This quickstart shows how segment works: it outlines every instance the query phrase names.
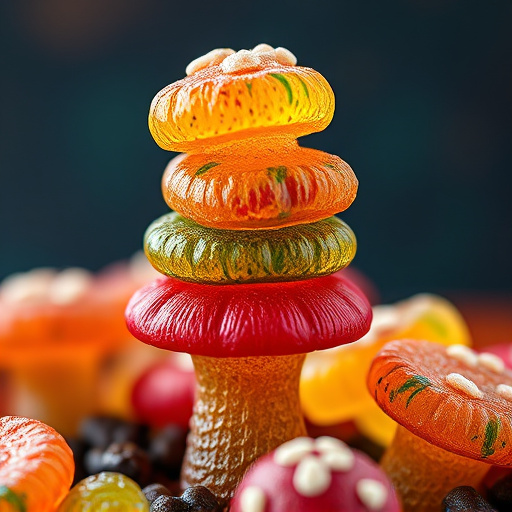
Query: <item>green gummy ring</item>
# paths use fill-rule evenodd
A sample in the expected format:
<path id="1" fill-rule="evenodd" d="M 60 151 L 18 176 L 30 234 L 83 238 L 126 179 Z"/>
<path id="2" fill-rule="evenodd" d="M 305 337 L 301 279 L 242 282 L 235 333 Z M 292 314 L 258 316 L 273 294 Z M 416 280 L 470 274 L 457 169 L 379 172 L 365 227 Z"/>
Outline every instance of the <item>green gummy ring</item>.
<path id="1" fill-rule="evenodd" d="M 231 284 L 236 283 L 293 281 L 331 274 L 347 266 L 352 260 L 356 251 L 355 235 L 348 225 L 335 216 L 310 224 L 303 224 L 272 230 L 248 230 L 244 231 L 207 228 L 176 213 L 169 213 L 156 220 L 148 227 L 144 239 L 145 253 L 154 268 L 165 275 L 187 281 L 206 284 Z"/>

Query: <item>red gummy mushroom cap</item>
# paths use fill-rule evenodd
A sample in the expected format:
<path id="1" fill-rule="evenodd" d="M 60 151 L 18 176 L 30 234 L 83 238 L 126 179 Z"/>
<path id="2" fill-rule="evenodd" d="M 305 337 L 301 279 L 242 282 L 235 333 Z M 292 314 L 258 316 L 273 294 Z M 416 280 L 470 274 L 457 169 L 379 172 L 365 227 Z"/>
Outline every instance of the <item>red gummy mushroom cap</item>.
<path id="1" fill-rule="evenodd" d="M 461 345 L 443 346 L 426 341 L 408 340 L 398 340 L 386 344 L 373 361 L 367 378 L 368 389 L 378 404 L 389 416 L 416 435 L 433 444 L 453 453 L 492 464 L 512 467 L 512 372 L 506 369 L 503 361 L 497 355 L 486 353 L 478 354 L 469 348 Z"/>
<path id="2" fill-rule="evenodd" d="M 297 438 L 282 445 L 274 451 L 257 460 L 248 472 L 237 489 L 231 504 L 231 512 L 396 512 L 401 510 L 396 495 L 390 482 L 380 467 L 364 454 L 353 450 L 337 439 L 330 437 L 321 437 L 316 439 L 306 438 Z"/>
<path id="3" fill-rule="evenodd" d="M 299 354 L 332 347 L 355 341 L 368 331 L 371 321 L 371 307 L 361 291 L 348 280 L 337 273 L 329 276 L 295 282 L 214 286 L 184 282 L 171 278 L 160 279 L 141 289 L 132 298 L 126 310 L 127 329 L 138 339 L 156 347 L 198 355 L 217 357 L 237 357 Z"/>

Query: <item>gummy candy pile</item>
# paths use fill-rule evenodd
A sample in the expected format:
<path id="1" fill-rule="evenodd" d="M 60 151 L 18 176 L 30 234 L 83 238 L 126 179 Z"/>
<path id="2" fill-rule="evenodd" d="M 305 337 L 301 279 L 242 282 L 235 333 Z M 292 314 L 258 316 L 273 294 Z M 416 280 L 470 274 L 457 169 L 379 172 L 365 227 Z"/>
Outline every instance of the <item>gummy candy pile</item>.
<path id="1" fill-rule="evenodd" d="M 452 305 L 437 296 L 421 295 L 391 306 L 371 306 L 346 269 L 354 257 L 357 243 L 350 227 L 334 215 L 347 209 L 355 198 L 358 182 L 350 166 L 336 156 L 299 146 L 296 138 L 325 129 L 334 115 L 334 95 L 327 81 L 315 70 L 298 66 L 292 52 L 261 43 L 251 50 L 216 49 L 189 64 L 187 77 L 164 88 L 153 100 L 149 116 L 150 133 L 161 148 L 185 153 L 171 159 L 161 182 L 164 199 L 173 211 L 150 224 L 143 239 L 146 257 L 161 276 L 135 292 L 126 309 L 127 327 L 136 338 L 160 350 L 191 354 L 196 376 L 167 359 L 149 368 L 133 386 L 131 401 L 140 423 L 108 417 L 82 418 L 78 437 L 65 439 L 44 422 L 10 415 L 0 419 L 0 512 L 224 512 L 361 512 L 511 510 L 512 478 L 482 484 L 491 466 L 512 466 L 512 373 L 498 354 L 473 352 L 466 324 Z M 23 317 L 16 329 L 0 323 L 0 345 L 13 354 L 32 324 Z M 386 448 L 381 465 L 336 437 L 349 438 L 351 428 L 363 433 L 376 459 Z M 105 336 L 81 344 L 95 355 L 87 366 L 89 378 L 109 344 Z M 67 353 L 73 352 L 71 314 L 64 323 L 70 333 L 57 338 L 48 330 L 49 346 L 57 340 Z M 44 311 L 60 288 L 44 283 Z M 325 435 L 329 425 L 352 425 L 335 437 Z M 8 370 L 19 372 L 21 358 L 11 354 Z M 70 399 L 64 407 L 75 406 L 72 420 L 76 423 L 81 404 Z M 58 296 L 68 300 L 76 280 Z M 47 326 L 47 312 L 36 323 Z M 89 403 L 81 416 L 92 412 Z"/>

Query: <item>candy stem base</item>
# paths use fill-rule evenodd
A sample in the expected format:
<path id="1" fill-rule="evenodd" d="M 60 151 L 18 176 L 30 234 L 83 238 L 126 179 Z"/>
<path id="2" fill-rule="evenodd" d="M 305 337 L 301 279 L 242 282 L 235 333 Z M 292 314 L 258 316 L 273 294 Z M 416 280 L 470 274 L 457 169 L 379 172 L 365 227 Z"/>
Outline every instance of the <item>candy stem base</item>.
<path id="1" fill-rule="evenodd" d="M 403 504 L 403 512 L 429 512 L 441 510 L 441 504 L 443 499 L 449 491 L 458 486 L 465 485 L 477 488 L 491 465 L 454 454 L 427 442 L 413 434 L 405 428 L 399 425 L 393 443 L 384 455 L 381 465 L 392 481 Z"/>
<path id="2" fill-rule="evenodd" d="M 228 501 L 248 467 L 259 457 L 291 439 L 306 434 L 299 401 L 299 378 L 305 354 L 286 356 L 270 356 L 221 359 L 201 356 L 192 356 L 198 382 L 196 398 L 181 478 L 182 488 L 194 485 L 204 485 L 222 501 Z"/>

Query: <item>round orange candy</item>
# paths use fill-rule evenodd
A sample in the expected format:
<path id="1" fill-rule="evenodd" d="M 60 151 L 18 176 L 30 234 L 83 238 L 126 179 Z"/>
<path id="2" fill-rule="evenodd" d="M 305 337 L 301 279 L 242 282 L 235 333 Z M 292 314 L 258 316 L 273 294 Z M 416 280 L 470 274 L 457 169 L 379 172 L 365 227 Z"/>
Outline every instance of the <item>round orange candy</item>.
<path id="1" fill-rule="evenodd" d="M 293 55 L 283 49 L 274 49 L 267 45 L 259 45 L 251 51 L 243 50 L 239 52 L 215 50 L 204 56 L 202 64 L 192 63 L 188 70 L 190 76 L 167 86 L 156 95 L 150 108 L 149 127 L 152 135 L 159 146 L 166 150 L 191 153 L 204 151 L 205 146 L 217 146 L 235 140 L 272 136 L 286 136 L 291 139 L 324 129 L 331 121 L 334 110 L 334 95 L 330 86 L 322 75 L 310 68 L 296 67 Z"/>
<path id="2" fill-rule="evenodd" d="M 36 420 L 13 416 L 0 417 L 0 512 L 26 511 L 31 512 L 53 512 L 67 493 L 73 480 L 74 472 L 74 460 L 71 450 L 62 437 L 52 428 Z"/>
<path id="3" fill-rule="evenodd" d="M 163 176 L 162 187 L 164 199 L 173 210 L 203 226 L 224 229 L 262 229 L 277 228 L 322 220 L 348 208 L 356 197 L 358 182 L 350 166 L 338 157 L 321 151 L 300 147 L 294 142 L 280 148 L 260 148 L 258 152 L 236 152 L 232 149 L 204 155 L 181 155 L 171 160 Z"/>

